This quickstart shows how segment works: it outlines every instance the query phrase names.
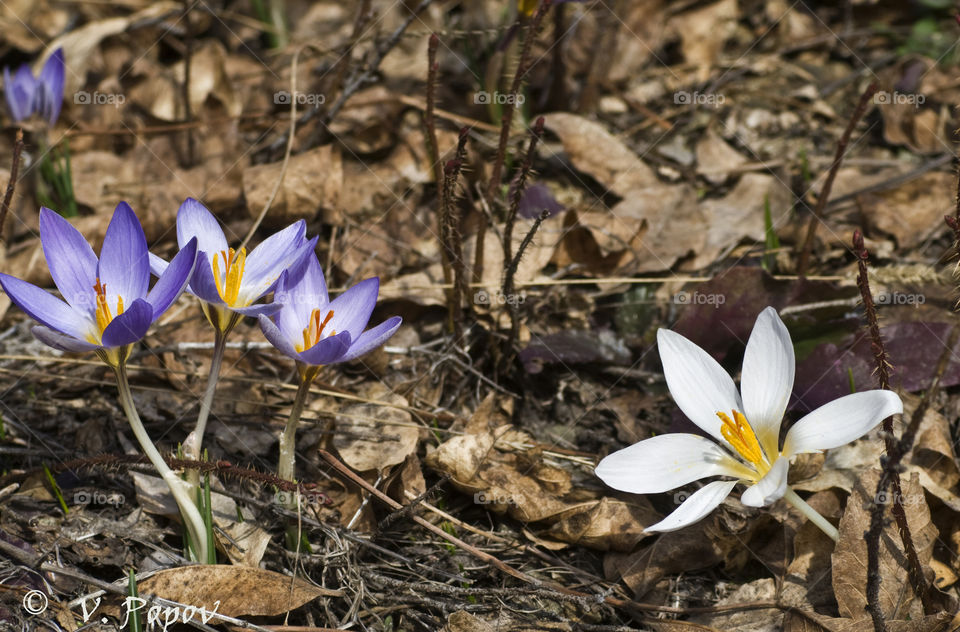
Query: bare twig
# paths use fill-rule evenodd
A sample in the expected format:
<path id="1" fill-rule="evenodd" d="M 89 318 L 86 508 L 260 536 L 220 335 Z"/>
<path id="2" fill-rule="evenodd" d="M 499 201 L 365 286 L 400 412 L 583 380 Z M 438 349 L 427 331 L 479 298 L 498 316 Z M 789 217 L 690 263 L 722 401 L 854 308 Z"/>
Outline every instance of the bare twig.
<path id="1" fill-rule="evenodd" d="M 878 494 L 885 492 L 888 485 L 893 487 L 893 501 L 891 511 L 896 521 L 908 563 L 907 568 L 914 592 L 920 597 L 925 612 L 932 612 L 926 584 L 902 502 L 902 485 L 897 467 L 902 456 L 899 446 L 894 437 L 892 416 L 883 421 L 883 433 L 887 456 L 881 463 L 883 472 L 878 483 Z M 858 260 L 858 271 L 857 283 L 863 301 L 880 388 L 890 390 L 889 359 L 879 329 L 877 312 L 870 287 L 867 266 L 868 256 L 861 231 L 855 231 L 853 238 L 853 248 Z M 873 621 L 876 632 L 887 630 L 879 604 L 880 575 L 879 570 L 879 547 L 883 524 L 884 505 L 876 501 L 872 508 L 870 529 L 867 533 L 867 608 Z"/>
<path id="2" fill-rule="evenodd" d="M 528 26 L 516 71 L 511 84 L 510 93 L 514 98 L 519 94 L 523 80 L 529 69 L 529 60 L 532 47 L 544 18 L 551 5 L 551 0 L 543 0 Z M 495 193 L 500 184 L 501 172 L 507 155 L 507 143 L 509 138 L 515 107 L 509 106 L 502 109 L 501 116 L 501 129 L 497 152 L 487 187 L 487 197 L 490 201 L 495 199 Z"/>
<path id="3" fill-rule="evenodd" d="M 871 98 L 878 88 L 877 82 L 872 82 L 861 96 L 858 103 L 838 144 L 834 158 L 826 179 L 818 197 L 816 205 L 809 220 L 805 239 L 802 245 L 798 267 L 798 274 L 804 276 L 808 268 L 817 226 L 822 220 L 823 211 L 830 196 L 833 183 L 842 161 L 854 129 L 864 114 Z"/>
<path id="4" fill-rule="evenodd" d="M 0 243 L 3 243 L 3 235 L 5 223 L 16 187 L 21 155 L 24 145 L 22 129 L 17 129 L 13 150 L 13 155 L 9 179 L 5 194 L 0 209 Z"/>
<path id="5" fill-rule="evenodd" d="M 512 242 L 513 228 L 526 185 L 526 181 L 530 173 L 538 141 L 542 137 L 544 125 L 544 119 L 541 115 L 535 122 L 530 134 L 530 139 L 525 159 L 512 184 L 512 194 L 504 226 L 503 242 L 504 258 L 504 270 L 512 261 Z"/>
<path id="6" fill-rule="evenodd" d="M 515 280 L 516 271 L 524 253 L 540 226 L 549 216 L 549 210 L 544 210 L 536 219 L 521 243 L 514 258 L 510 261 L 506 269 L 502 289 L 503 296 L 507 304 L 511 322 L 510 334 L 505 341 L 499 364 L 503 370 L 507 370 L 514 357 L 514 347 L 519 330 L 520 312 L 519 314 L 520 297 L 516 295 Z"/>
<path id="7" fill-rule="evenodd" d="M 454 280 L 452 291 L 448 295 L 448 310 L 455 342 L 462 339 L 462 305 L 467 293 L 466 266 L 462 252 L 461 217 L 455 194 L 456 184 L 462 167 L 466 140 L 468 135 L 466 128 L 461 130 L 457 151 L 457 157 L 447 162 L 444 168 L 444 175 L 442 185 L 443 192 L 442 197 L 444 203 L 441 216 L 441 233 L 442 249 L 452 269 Z"/>

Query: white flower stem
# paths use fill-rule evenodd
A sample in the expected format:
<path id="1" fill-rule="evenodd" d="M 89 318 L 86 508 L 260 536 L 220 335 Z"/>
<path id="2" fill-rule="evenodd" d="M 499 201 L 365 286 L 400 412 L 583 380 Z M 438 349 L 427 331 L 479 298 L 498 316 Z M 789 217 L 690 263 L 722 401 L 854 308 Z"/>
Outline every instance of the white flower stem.
<path id="1" fill-rule="evenodd" d="M 318 372 L 318 367 L 307 367 L 304 371 L 301 367 L 300 374 L 300 384 L 288 419 L 283 433 L 280 439 L 280 450 L 278 466 L 278 476 L 285 480 L 294 481 L 295 467 L 295 439 L 298 423 L 304 409 L 311 384 Z"/>
<path id="2" fill-rule="evenodd" d="M 186 439 L 183 445 L 184 458 L 192 460 L 199 460 L 201 454 L 203 437 L 209 416 L 219 377 L 226 344 L 226 333 L 217 328 L 215 338 L 208 380 L 201 403 L 195 428 Z M 199 471 L 191 468 L 187 473 L 187 480 L 195 489 L 199 484 Z"/>
<path id="3" fill-rule="evenodd" d="M 126 372 L 125 363 L 121 362 L 113 367 L 116 375 L 121 404 L 127 417 L 135 436 L 144 452 L 168 486 L 179 508 L 195 547 L 198 561 L 206 563 L 208 552 L 208 544 L 206 536 L 206 530 L 203 519 L 190 492 L 190 486 L 180 479 L 167 465 L 147 434 L 134 404 Z"/>
<path id="4" fill-rule="evenodd" d="M 839 531 L 812 507 L 796 494 L 792 489 L 788 487 L 783 498 L 797 509 L 819 528 L 836 542 L 839 538 Z"/>

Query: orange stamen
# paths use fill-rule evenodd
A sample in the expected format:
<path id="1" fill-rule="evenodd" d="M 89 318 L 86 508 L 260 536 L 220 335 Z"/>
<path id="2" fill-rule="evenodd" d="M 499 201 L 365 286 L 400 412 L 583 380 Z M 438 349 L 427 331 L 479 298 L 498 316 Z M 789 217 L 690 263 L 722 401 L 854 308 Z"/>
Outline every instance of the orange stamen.
<path id="1" fill-rule="evenodd" d="M 324 329 L 334 315 L 334 311 L 330 310 L 321 322 L 320 317 L 321 310 L 318 307 L 312 310 L 307 326 L 303 331 L 303 346 L 297 345 L 297 351 L 301 352 L 312 347 L 320 341 Z M 335 331 L 331 331 L 330 335 L 335 335 Z"/>
<path id="2" fill-rule="evenodd" d="M 100 336 L 108 325 L 113 320 L 114 316 L 111 312 L 106 295 L 106 285 L 101 283 L 100 279 L 96 278 L 96 284 L 92 287 L 95 291 L 96 297 L 95 319 Z M 118 316 L 124 312 L 123 298 L 118 296 L 116 316 Z"/>
<path id="3" fill-rule="evenodd" d="M 733 420 L 723 412 L 716 413 L 722 422 L 721 434 L 740 455 L 747 461 L 757 466 L 764 461 L 764 455 L 754 432 L 743 414 L 733 409 Z"/>
<path id="4" fill-rule="evenodd" d="M 242 247 L 238 253 L 232 247 L 227 251 L 223 251 L 215 254 L 212 260 L 212 270 L 218 293 L 223 301 L 229 305 L 235 306 L 238 297 L 245 266 L 246 250 Z M 219 261 L 222 256 L 225 266 L 225 278 L 221 280 Z"/>

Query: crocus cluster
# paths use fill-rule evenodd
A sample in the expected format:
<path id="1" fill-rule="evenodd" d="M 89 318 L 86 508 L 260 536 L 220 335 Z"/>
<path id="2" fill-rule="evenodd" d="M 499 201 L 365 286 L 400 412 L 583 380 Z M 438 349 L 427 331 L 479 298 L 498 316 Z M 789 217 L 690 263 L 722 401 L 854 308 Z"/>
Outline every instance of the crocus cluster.
<path id="1" fill-rule="evenodd" d="M 184 290 L 197 297 L 215 332 L 215 359 L 197 426 L 184 445 L 185 457 L 199 458 L 200 443 L 228 333 L 243 316 L 258 317 L 266 338 L 298 365 L 301 380 L 293 412 L 281 439 L 280 476 L 293 480 L 293 439 L 309 386 L 321 366 L 357 358 L 385 342 L 401 324 L 397 316 L 369 330 L 364 331 L 377 301 L 378 278 L 366 279 L 331 302 L 314 248 L 317 240 L 305 238 L 306 224 L 301 220 L 266 239 L 247 255 L 244 247 L 231 248 L 216 218 L 197 200 L 186 199 L 177 215 L 178 253 L 168 262 L 149 252 L 143 228 L 129 204 L 119 203 L 107 228 L 99 258 L 82 235 L 56 212 L 42 207 L 39 220 L 42 247 L 52 277 L 62 299 L 26 281 L 0 273 L 0 285 L 14 303 L 40 324 L 31 329 L 36 338 L 55 349 L 72 352 L 95 352 L 116 373 L 121 402 L 141 447 L 168 485 L 183 515 L 197 560 L 210 562 L 213 548 L 197 505 L 197 477 L 182 479 L 171 471 L 149 438 L 135 408 L 126 375 L 126 362 L 133 348 Z M 258 303 L 273 292 L 274 301 Z M 151 270 L 158 280 L 150 288 Z"/>
<path id="2" fill-rule="evenodd" d="M 58 48 L 48 58 L 36 78 L 28 65 L 23 64 L 12 77 L 8 68 L 4 68 L 4 86 L 6 100 L 12 117 L 15 122 L 26 120 L 33 114 L 37 114 L 52 126 L 59 116 L 62 104 L 65 80 L 65 71 L 63 50 Z"/>
<path id="3" fill-rule="evenodd" d="M 696 434 L 672 433 L 652 437 L 607 456 L 597 466 L 596 473 L 606 484 L 621 491 L 644 494 L 664 492 L 703 478 L 718 476 L 727 478 L 705 484 L 660 522 L 645 528 L 650 532 L 675 530 L 699 521 L 720 504 L 739 483 L 746 486 L 740 501 L 747 506 L 762 507 L 783 497 L 836 541 L 838 530 L 804 502 L 787 484 L 790 459 L 801 453 L 817 452 L 841 446 L 866 434 L 887 417 L 902 412 L 902 403 L 898 395 L 888 390 L 871 390 L 847 395 L 815 409 L 790 427 L 781 445 L 780 429 L 793 388 L 795 368 L 794 352 L 790 335 L 776 311 L 770 306 L 759 315 L 745 349 L 739 392 L 730 376 L 713 357 L 685 337 L 663 328 L 658 331 L 658 346 L 668 387 L 680 410 L 710 438 Z"/>

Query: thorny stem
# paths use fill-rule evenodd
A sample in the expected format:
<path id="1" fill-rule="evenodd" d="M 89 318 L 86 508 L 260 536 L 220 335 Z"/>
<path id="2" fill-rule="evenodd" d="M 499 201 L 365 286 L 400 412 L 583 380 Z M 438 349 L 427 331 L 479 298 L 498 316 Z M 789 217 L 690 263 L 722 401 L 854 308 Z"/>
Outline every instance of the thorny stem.
<path id="1" fill-rule="evenodd" d="M 278 477 L 285 480 L 293 481 L 295 470 L 295 440 L 298 423 L 304 409 L 311 384 L 319 371 L 319 367 L 312 366 L 300 368 L 300 382 L 290 414 L 280 441 L 280 450 L 278 466 Z"/>
<path id="2" fill-rule="evenodd" d="M 132 396 L 126 372 L 125 362 L 121 361 L 111 365 L 116 375 L 121 404 L 136 438 L 145 454 L 168 486 L 177 504 L 189 532 L 191 540 L 196 546 L 197 561 L 207 561 L 209 543 L 206 537 L 206 530 L 203 519 L 196 506 L 188 487 L 167 465 L 147 433 L 137 412 Z"/>
<path id="3" fill-rule="evenodd" d="M 518 296 L 516 296 L 514 279 L 519 264 L 526 249 L 532 241 L 534 236 L 542 223 L 549 217 L 549 211 L 544 209 L 536 219 L 519 246 L 516 254 L 512 260 L 504 263 L 506 267 L 502 289 L 502 293 L 506 300 L 511 320 L 511 328 L 509 336 L 506 341 L 501 359 L 501 367 L 506 370 L 513 358 L 513 348 L 518 336 L 520 315 Z"/>
<path id="4" fill-rule="evenodd" d="M 907 559 L 907 570 L 914 591 L 921 600 L 925 612 L 931 612 L 931 607 L 921 564 L 918 557 L 902 502 L 903 495 L 898 465 L 903 453 L 894 437 L 892 416 L 883 421 L 882 425 L 886 457 L 880 461 L 883 472 L 878 483 L 878 496 L 890 486 L 893 491 L 891 512 L 895 519 Z M 878 382 L 882 389 L 889 390 L 890 381 L 888 356 L 880 332 L 877 312 L 870 287 L 867 267 L 868 253 L 865 247 L 862 233 L 858 229 L 853 236 L 853 248 L 858 260 L 858 271 L 857 284 L 861 294 L 877 368 Z M 879 603 L 880 576 L 879 571 L 879 549 L 882 530 L 884 505 L 876 502 L 872 509 L 870 528 L 866 534 L 867 554 L 867 584 L 866 588 L 867 608 L 873 620 L 875 631 L 880 632 L 886 629 Z"/>
<path id="5" fill-rule="evenodd" d="M 858 104 L 837 146 L 834 158 L 826 179 L 818 197 L 816 205 L 810 217 L 805 238 L 801 249 L 798 273 L 801 277 L 806 274 L 808 267 L 818 223 L 822 222 L 822 214 L 830 195 L 833 183 L 842 161 L 852 133 L 857 124 L 865 113 L 871 98 L 878 88 L 878 83 L 872 82 L 860 97 Z"/>
<path id="6" fill-rule="evenodd" d="M 6 190 L 0 209 L 0 240 L 1 242 L 6 218 L 16 186 L 18 173 L 22 151 L 24 147 L 23 134 L 22 129 L 18 129 L 16 133 L 9 181 Z"/>
<path id="7" fill-rule="evenodd" d="M 538 33 L 543 20 L 551 5 L 551 0 L 543 0 L 528 27 L 515 74 L 511 83 L 510 94 L 515 97 L 519 93 L 522 82 L 529 68 L 528 63 L 533 43 Z M 497 152 L 487 187 L 487 199 L 493 200 L 495 191 L 500 184 L 501 171 L 506 158 L 507 146 L 515 107 L 505 107 L 501 114 L 501 129 Z"/>
<path id="8" fill-rule="evenodd" d="M 818 512 L 801 498 L 792 489 L 788 487 L 783 498 L 797 509 L 814 524 L 819 528 L 835 542 L 839 540 L 839 531 Z"/>
<path id="9" fill-rule="evenodd" d="M 512 195 L 504 227 L 503 247 L 504 253 L 504 266 L 508 266 L 512 259 L 512 245 L 513 229 L 516 217 L 526 184 L 527 179 L 531 170 L 537 144 L 543 133 L 544 123 L 544 117 L 537 118 L 530 134 L 530 140 L 524 161 L 513 183 Z"/>
<path id="10" fill-rule="evenodd" d="M 446 262 L 452 268 L 453 286 L 447 297 L 451 330 L 454 334 L 454 340 L 459 341 L 462 336 L 462 304 L 467 293 L 466 264 L 462 253 L 461 218 L 455 194 L 457 181 L 459 177 L 465 157 L 465 146 L 468 135 L 468 128 L 461 128 L 455 158 L 445 164 L 443 170 L 443 179 L 440 187 L 442 204 L 440 218 L 440 232 L 441 248 Z M 445 272 L 446 277 L 450 276 L 450 272 Z"/>

